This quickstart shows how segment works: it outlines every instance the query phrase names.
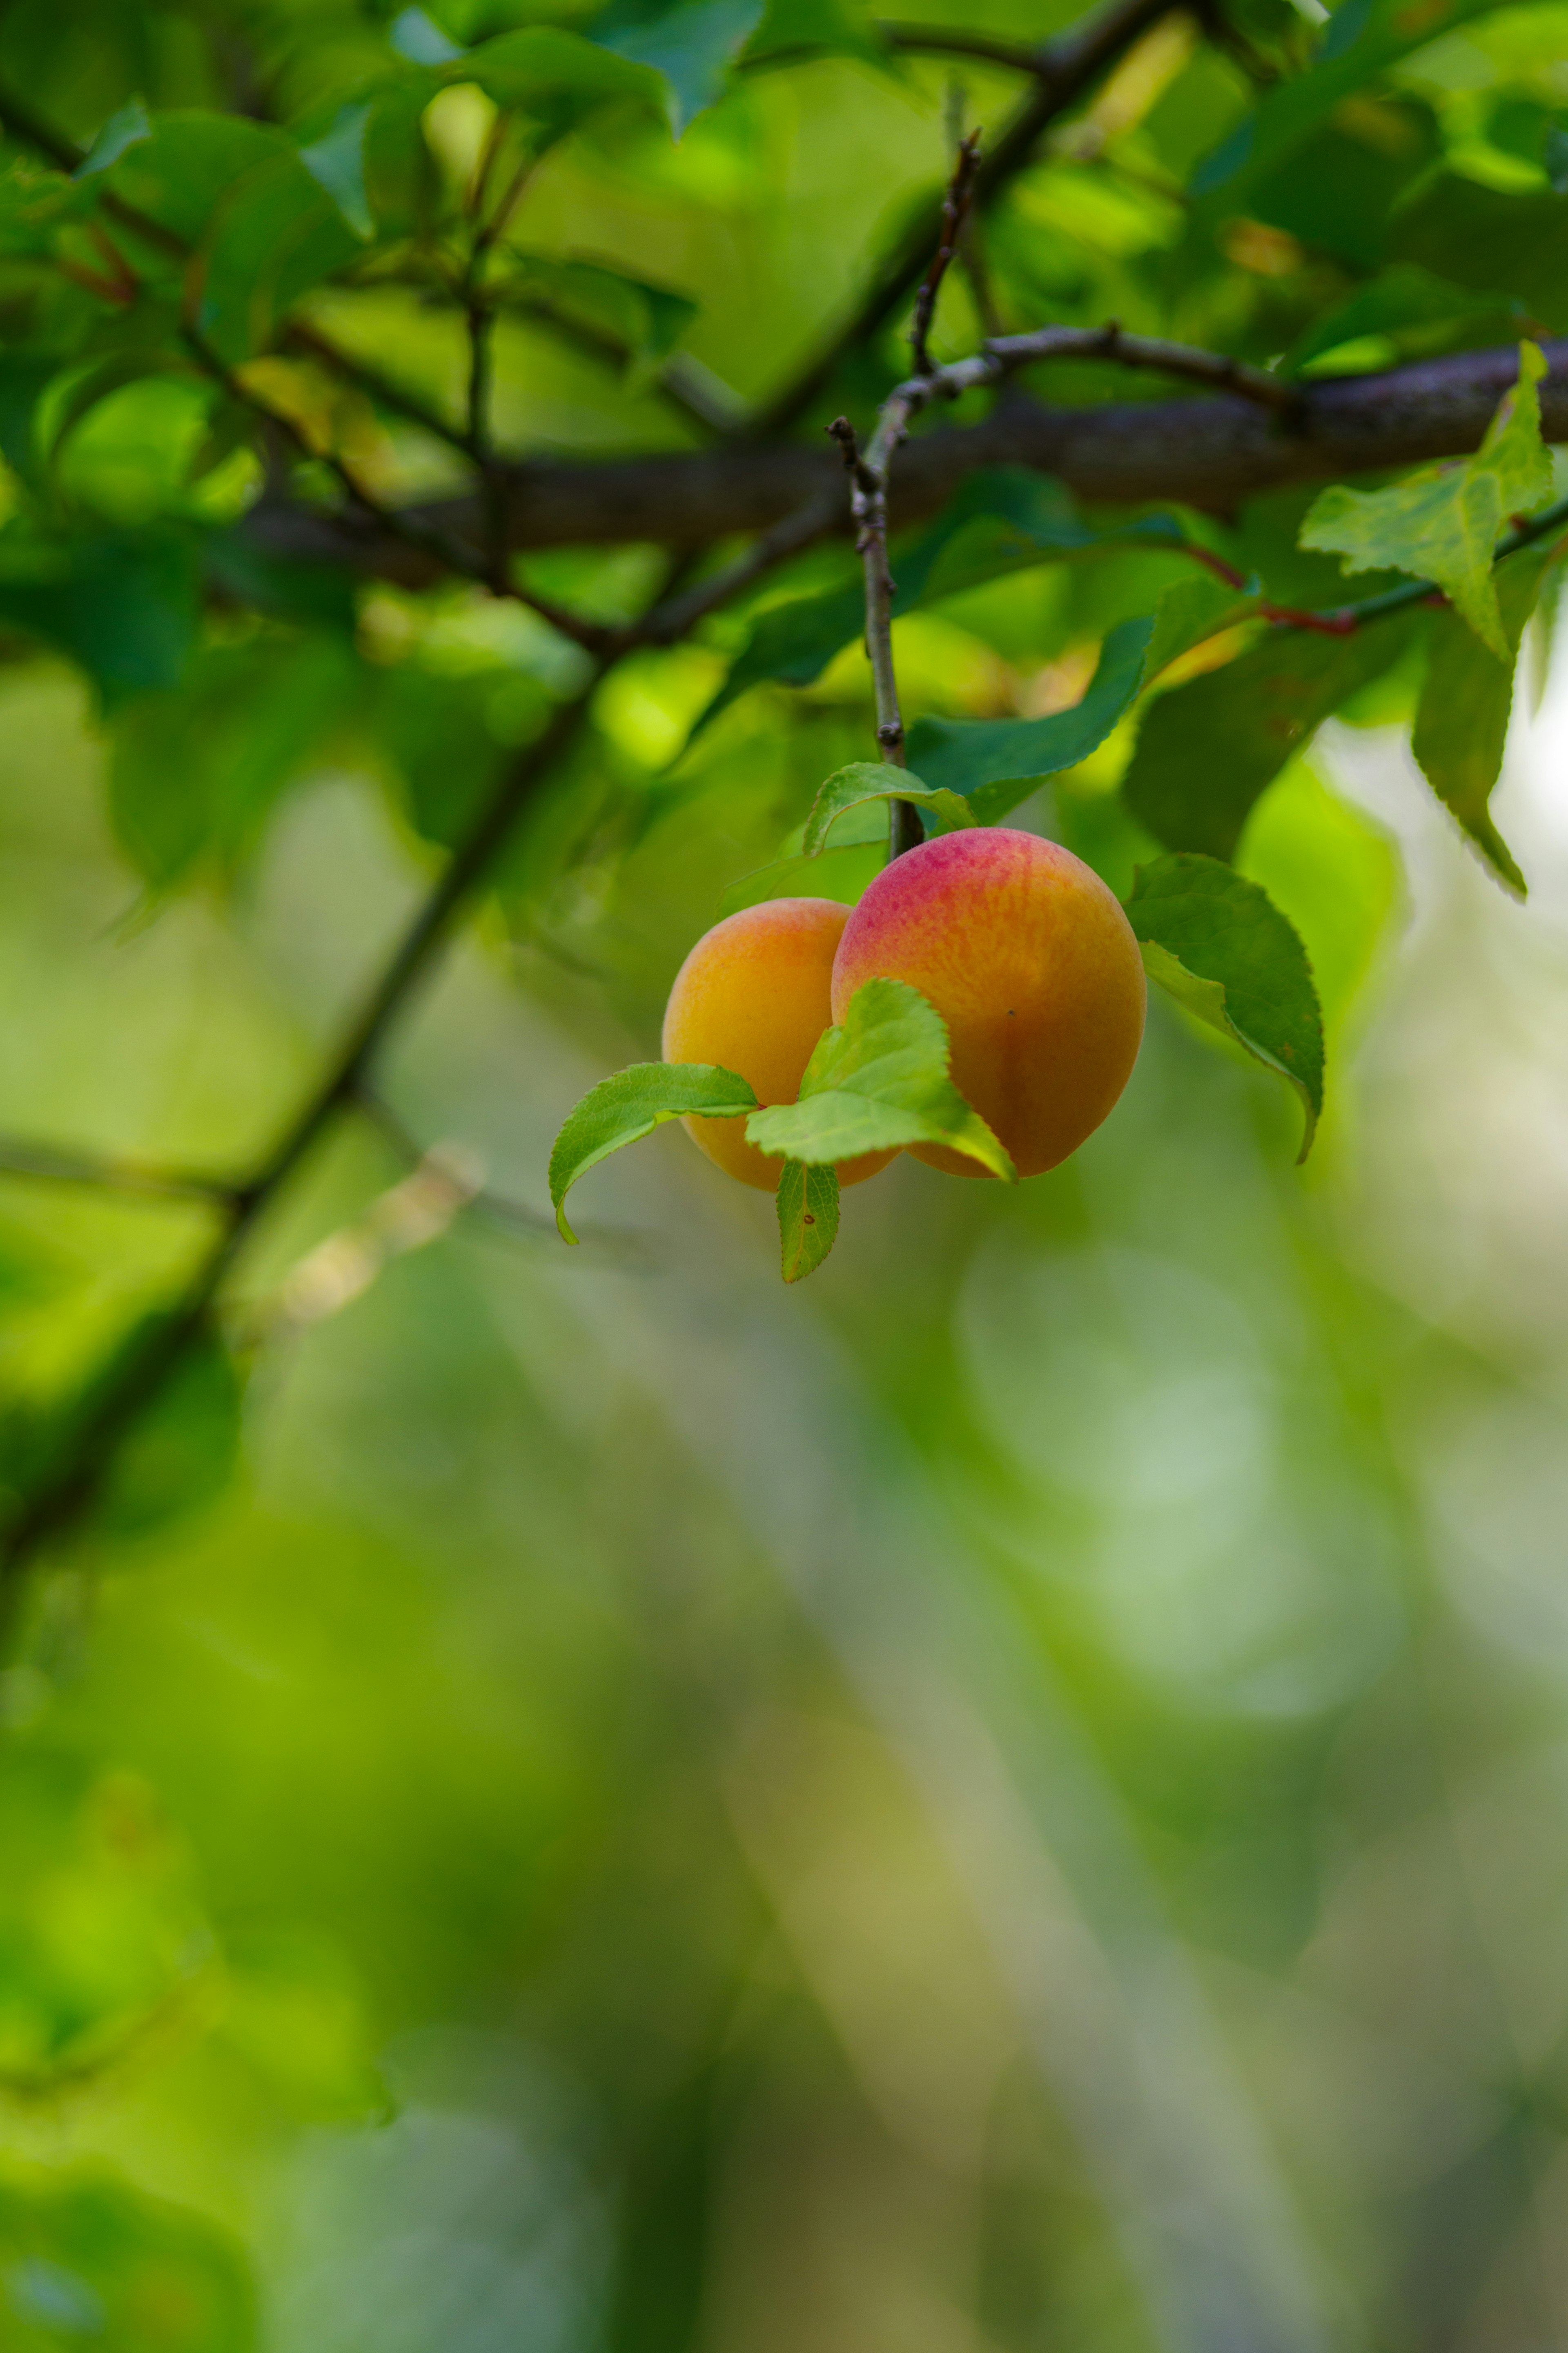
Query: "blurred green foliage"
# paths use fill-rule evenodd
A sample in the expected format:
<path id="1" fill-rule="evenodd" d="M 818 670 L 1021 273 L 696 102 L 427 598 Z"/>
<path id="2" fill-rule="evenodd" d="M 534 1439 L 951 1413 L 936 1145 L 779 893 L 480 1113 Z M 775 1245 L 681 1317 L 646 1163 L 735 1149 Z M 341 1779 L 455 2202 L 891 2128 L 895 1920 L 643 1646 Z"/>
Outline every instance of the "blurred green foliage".
<path id="1" fill-rule="evenodd" d="M 1562 1014 L 1568 997 L 1554 547 L 1546 537 L 1497 574 L 1500 642 L 1548 681 L 1540 714 L 1460 617 L 1419 603 L 1352 635 L 1291 621 L 1348 594 L 1310 486 L 1208 512 L 1081 508 L 1045 477 L 991 466 L 895 543 L 895 649 L 923 783 L 1063 840 L 1147 913 L 1159 857 L 1253 925 L 1275 959 L 1186 969 L 1196 1020 L 1162 1001 L 1123 1103 L 1073 1162 L 1026 1188 L 956 1185 L 906 1159 L 847 1200 L 837 1248 L 806 1290 L 780 1287 L 772 1213 L 665 1132 L 575 1195 L 584 1248 L 559 1249 L 544 1183 L 551 1134 L 590 1083 L 653 1052 L 668 980 L 717 910 L 804 888 L 853 901 L 884 858 L 881 808 L 858 797 L 805 858 L 818 787 L 874 751 L 857 563 L 827 538 L 595 678 L 595 635 L 715 575 L 743 543 L 531 547 L 491 589 L 429 548 L 474 485 L 476 347 L 492 450 L 536 466 L 732 447 L 825 348 L 832 364 L 779 448 L 872 411 L 907 365 L 907 301 L 839 347 L 835 329 L 940 181 L 959 121 L 998 131 L 1024 84 L 1006 50 L 1063 31 L 1070 0 L 992 0 L 951 53 L 841 0 L 563 1 L 20 0 L 0 15 L 0 1503 L 12 1537 L 41 1492 L 62 1493 L 0 1662 L 0 2346 L 5 2353 L 1528 2353 L 1563 2338 L 1568 1953 Z M 1308 382 L 1524 342 L 1568 326 L 1568 8 L 1468 0 L 1222 1 L 1149 21 L 988 201 L 937 316 L 937 358 L 1050 321 L 1183 339 Z M 181 1305 L 453 852 L 578 695 L 582 726 L 520 799 L 472 929 L 290 1164 L 198 1314 Z M 1362 487 L 1359 596 L 1434 575 L 1406 480 Z M 1089 406 L 1171 398 L 1168 381 L 1075 358 L 1009 392 Z M 1318 1160 L 1296 1176 L 1297 1106 L 1257 1061 L 1316 1054 L 1314 1004 L 1331 1057 Z M 1550 485 L 1531 438 L 1456 578 L 1485 607 L 1495 533 Z M 342 560 L 369 509 L 425 518 L 373 564 Z M 1532 893 L 1505 902 L 1459 831 Z"/>

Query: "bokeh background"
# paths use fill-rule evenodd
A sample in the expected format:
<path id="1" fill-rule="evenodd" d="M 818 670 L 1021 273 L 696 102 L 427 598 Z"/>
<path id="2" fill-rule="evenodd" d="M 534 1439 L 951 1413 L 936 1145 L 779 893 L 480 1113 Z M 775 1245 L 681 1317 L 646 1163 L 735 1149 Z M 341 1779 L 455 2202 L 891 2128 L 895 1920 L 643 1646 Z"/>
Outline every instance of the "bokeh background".
<path id="1" fill-rule="evenodd" d="M 1568 674 L 1540 632 L 1495 808 L 1531 885 L 1520 907 L 1482 873 L 1411 765 L 1396 694 L 1330 728 L 1259 806 L 1241 854 L 1307 937 L 1331 1021 L 1331 1108 L 1305 1171 L 1286 1093 L 1161 1002 L 1123 1103 L 1071 1165 L 1014 1193 L 901 1162 L 847 1200 L 837 1252 L 806 1286 L 782 1289 L 771 1215 L 668 1129 L 584 1182 L 578 1252 L 548 1222 L 543 1166 L 563 1113 L 605 1071 L 655 1050 L 664 990 L 726 885 L 767 858 L 868 724 L 858 652 L 803 697 L 764 689 L 669 765 L 723 670 L 725 641 L 637 659 L 604 691 L 597 754 L 637 821 L 584 841 L 552 803 L 383 1064 L 385 1116 L 341 1128 L 266 1229 L 227 1310 L 249 1368 L 237 1446 L 219 1396 L 147 1440 L 137 1476 L 162 1496 L 161 1444 L 212 1468 L 174 1518 L 124 1492 L 45 1585 L 26 1649 L 0 1681 L 0 2346 L 228 2353 L 1313 2353 L 1334 2347 L 1533 2353 L 1568 2339 Z M 478 680 L 500 743 L 575 659 L 514 612 L 366 591 L 359 641 L 418 719 L 314 761 L 232 872 L 152 899 L 116 839 L 105 725 L 79 676 L 19 641 L 0 673 L 0 1128 L 20 1138 L 228 1168 L 277 1130 L 434 866 L 386 777 L 452 765 L 429 699 Z M 592 203 L 601 248 L 709 290 L 689 348 L 747 393 L 801 355 L 889 208 L 941 158 L 945 84 L 936 68 L 902 85 L 843 62 L 757 78 L 653 166 L 580 157 L 542 180 L 530 234 Z M 0 1177 L 0 1362 L 11 1391 L 57 1395 L 193 1258 L 200 1208 Z M 913 707 L 982 712 L 1069 701 L 1115 599 L 1034 574 L 899 625 Z M 1082 239 L 1132 320 L 1164 200 L 1068 159 L 1022 181 L 1014 216 Z M 514 438 L 590 448 L 631 429 L 597 379 L 540 337 L 519 348 Z M 1178 28 L 1120 98 L 1133 128 L 1173 85 L 1168 151 L 1207 145 L 1241 100 Z M 1123 856 L 1104 805 L 1117 749 L 1023 818 Z M 1419 85 L 1473 145 L 1507 41 Z M 110 501 L 126 438 L 169 433 L 156 402 L 77 442 L 82 494 Z M 359 304 L 335 324 L 450 369 L 437 330 Z M 637 550 L 600 565 L 607 600 L 648 569 Z M 389 1127 L 442 1152 L 411 1180 Z"/>

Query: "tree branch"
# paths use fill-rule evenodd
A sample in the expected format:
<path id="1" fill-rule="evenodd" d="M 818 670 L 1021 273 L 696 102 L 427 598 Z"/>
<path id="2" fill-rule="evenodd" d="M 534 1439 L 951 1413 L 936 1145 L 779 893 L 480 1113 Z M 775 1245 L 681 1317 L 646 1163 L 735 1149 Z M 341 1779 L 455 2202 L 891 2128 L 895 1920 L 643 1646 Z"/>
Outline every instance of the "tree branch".
<path id="1" fill-rule="evenodd" d="M 1018 401 L 975 426 L 922 435 L 904 449 L 889 509 L 894 531 L 936 513 L 972 471 L 1011 464 L 1053 475 L 1086 501 L 1117 503 L 1170 500 L 1223 514 L 1250 495 L 1295 483 L 1336 480 L 1468 454 L 1479 446 L 1500 399 L 1518 379 L 1518 346 L 1461 353 L 1380 374 L 1312 380 L 1297 387 L 1289 426 L 1254 397 L 1221 396 L 1070 408 Z M 536 461 L 507 469 L 510 545 L 518 548 L 647 542 L 678 548 L 766 530 L 832 490 L 840 479 L 834 457 L 804 445 L 784 443 L 586 461 Z M 429 584 L 436 571 L 389 533 L 277 501 L 263 500 L 243 525 L 263 549 L 277 555 L 340 564 L 413 587 Z M 1568 338 L 1543 342 L 1550 373 L 1541 385 L 1543 431 L 1548 441 L 1568 442 Z M 474 529 L 472 504 L 456 500 L 400 512 L 457 533 Z"/>
<path id="2" fill-rule="evenodd" d="M 23 1179 L 78 1186 L 156 1199 L 195 1201 L 226 1207 L 233 1203 L 237 1187 L 220 1178 L 113 1157 L 76 1152 L 23 1139 L 0 1137 L 0 1172 Z"/>
<path id="3" fill-rule="evenodd" d="M 224 1200 L 221 1230 L 168 1315 L 147 1320 L 137 1340 L 107 1372 L 51 1468 L 34 1487 L 0 1538 L 0 1641 L 14 1617 L 23 1574 L 41 1547 L 71 1530 L 92 1505 L 123 1440 L 208 1324 L 220 1288 L 253 1229 L 339 1111 L 360 1094 L 368 1071 L 391 1025 L 405 1007 L 540 782 L 575 737 L 608 662 L 603 662 L 574 700 L 561 706 L 543 735 L 517 757 L 398 944 L 321 1081 L 258 1170 Z"/>
<path id="4" fill-rule="evenodd" d="M 1037 87 L 1003 127 L 978 170 L 973 201 L 984 209 L 1029 162 L 1042 132 L 1088 90 L 1091 84 L 1172 7 L 1172 0 L 1112 0 L 1100 13 L 1031 55 L 1029 68 Z M 843 357 L 879 331 L 920 280 L 942 232 L 942 201 L 937 198 L 921 207 L 857 304 L 819 353 L 784 390 L 761 409 L 749 427 L 752 438 L 764 438 L 795 422 L 826 387 Z"/>
<path id="5" fill-rule="evenodd" d="M 980 153 L 981 133 L 977 130 L 958 140 L 954 167 L 942 204 L 940 239 L 917 293 L 910 340 L 916 375 L 926 375 L 933 372 L 929 353 L 929 340 L 942 280 L 956 255 L 971 202 Z"/>

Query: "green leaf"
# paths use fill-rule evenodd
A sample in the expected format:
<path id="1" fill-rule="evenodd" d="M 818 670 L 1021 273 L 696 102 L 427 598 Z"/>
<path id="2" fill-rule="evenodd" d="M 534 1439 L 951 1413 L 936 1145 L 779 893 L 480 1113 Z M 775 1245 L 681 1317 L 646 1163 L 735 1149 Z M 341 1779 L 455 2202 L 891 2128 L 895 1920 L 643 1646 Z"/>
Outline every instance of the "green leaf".
<path id="1" fill-rule="evenodd" d="M 690 1114 L 719 1117 L 736 1116 L 757 1110 L 757 1097 L 744 1080 L 715 1065 L 658 1063 L 632 1065 L 597 1084 L 571 1112 L 556 1137 L 549 1166 L 549 1186 L 559 1230 L 567 1242 L 577 1241 L 564 1216 L 563 1204 L 567 1192 L 585 1172 L 614 1151 L 646 1135 L 666 1121 Z"/>
<path id="2" fill-rule="evenodd" d="M 864 592 L 859 578 L 838 588 L 769 607 L 754 620 L 749 639 L 735 660 L 722 687 L 700 716 L 692 731 L 693 739 L 729 705 L 756 684 L 770 681 L 798 687 L 813 684 L 838 651 L 864 630 Z"/>
<path id="3" fill-rule="evenodd" d="M 134 96 L 107 118 L 100 129 L 86 157 L 78 167 L 75 176 L 80 181 L 108 169 L 131 147 L 151 137 L 151 123 L 142 99 Z"/>
<path id="4" fill-rule="evenodd" d="M 463 57 L 463 48 L 446 35 L 422 7 L 409 6 L 400 12 L 389 29 L 389 39 L 396 53 L 416 65 L 430 67 L 442 66 Z"/>
<path id="5" fill-rule="evenodd" d="M 1344 347 L 1373 339 L 1385 348 L 1366 364 L 1384 365 L 1397 360 L 1426 356 L 1460 344 L 1504 340 L 1517 332 L 1523 306 L 1502 294 L 1469 290 L 1413 263 L 1395 263 L 1321 313 L 1288 351 L 1278 367 L 1280 375 L 1294 375 L 1313 370 L 1313 363 L 1325 362 L 1324 373 L 1342 373 L 1344 364 L 1339 356 Z"/>
<path id="6" fill-rule="evenodd" d="M 984 1121 L 964 1102 L 949 1077 L 950 1050 L 946 1022 L 917 990 L 898 980 L 876 978 L 865 983 L 850 1001 L 843 1026 L 826 1030 L 806 1067 L 796 1104 L 771 1106 L 753 1113 L 747 1124 L 747 1139 L 761 1150 L 816 1165 L 829 1165 L 867 1153 L 920 1143 L 939 1144 L 979 1161 L 998 1176 L 1016 1181 L 1011 1160 Z"/>
<path id="7" fill-rule="evenodd" d="M 690 120 L 721 96 L 731 64 L 761 25 L 765 0 L 615 0 L 593 23 L 593 38 L 618 55 L 652 68 L 663 79 L 671 130 L 678 140 Z"/>
<path id="8" fill-rule="evenodd" d="M 109 805 L 118 839 L 154 891 L 165 892 L 199 871 L 231 872 L 257 842 L 279 799 L 355 698 L 362 680 L 352 650 L 340 639 L 320 637 L 300 639 L 265 638 L 246 646 L 207 648 L 195 659 L 184 691 L 142 697 L 125 708 L 115 729 Z"/>
<path id="9" fill-rule="evenodd" d="M 112 1538 L 140 1540 L 219 1497 L 233 1476 L 240 1448 L 243 1385 L 238 1366 L 215 1333 L 207 1332 L 184 1350 L 175 1368 L 117 1454 L 94 1511 L 94 1525 Z M 119 1354 L 121 1358 L 145 1346 L 156 1347 L 167 1317 L 154 1314 L 132 1332 Z"/>
<path id="10" fill-rule="evenodd" d="M 825 849 L 835 820 L 849 809 L 868 802 L 901 799 L 931 812 L 941 833 L 972 827 L 978 821 L 966 801 L 952 791 L 929 789 L 916 774 L 886 764 L 859 762 L 847 765 L 827 778 L 816 796 L 803 835 L 802 854 L 813 859 Z"/>
<path id="11" fill-rule="evenodd" d="M 1194 172 L 1190 185 L 1194 195 L 1214 197 L 1215 208 L 1235 215 L 1258 179 L 1298 148 L 1349 96 L 1379 78 L 1392 64 L 1458 25 L 1505 4 L 1508 0 L 1373 0 L 1370 5 L 1345 5 L 1327 24 L 1315 65 L 1268 90 L 1251 114 Z"/>
<path id="12" fill-rule="evenodd" d="M 130 385 L 154 375 L 178 374 L 189 375 L 195 372 L 179 353 L 153 348 L 116 351 L 96 360 L 67 378 L 62 391 L 44 404 L 40 418 L 42 454 L 47 465 L 57 464 L 71 434 L 97 405 Z"/>
<path id="13" fill-rule="evenodd" d="M 374 109 L 371 100 L 346 103 L 339 111 L 326 134 L 300 149 L 300 161 L 331 197 L 356 236 L 366 242 L 374 235 L 374 224 L 365 183 L 365 132 Z"/>
<path id="14" fill-rule="evenodd" d="M 500 107 L 524 114 L 536 123 L 547 141 L 561 137 L 605 104 L 639 99 L 651 106 L 660 106 L 665 88 L 658 70 L 635 57 L 558 26 L 535 26 L 497 36 L 468 51 L 446 71 L 447 80 L 477 83 Z"/>
<path id="15" fill-rule="evenodd" d="M 629 385 L 636 390 L 670 353 L 698 313 L 699 305 L 683 294 L 597 263 L 544 256 L 514 256 L 516 267 L 500 284 L 502 297 L 538 306 L 544 312 L 586 327 L 625 347 Z"/>
<path id="16" fill-rule="evenodd" d="M 1437 583 L 1500 662 L 1510 658 L 1492 576 L 1497 539 L 1510 518 L 1535 511 L 1552 496 L 1552 472 L 1550 454 L 1542 441 L 1538 384 L 1547 366 L 1539 346 L 1526 341 L 1520 345 L 1520 381 L 1501 400 L 1479 450 L 1465 463 L 1428 469 L 1378 491 L 1362 492 L 1336 484 L 1313 502 L 1299 539 L 1304 548 L 1342 554 L 1345 573 L 1393 567 Z"/>
<path id="17" fill-rule="evenodd" d="M 291 142 L 280 129 L 243 116 L 181 109 L 153 116 L 148 136 L 127 148 L 115 160 L 109 177 L 113 195 L 193 248 L 198 244 L 224 195 L 247 174 L 273 160 L 292 154 Z"/>
<path id="18" fill-rule="evenodd" d="M 761 22 L 744 52 L 744 63 L 752 64 L 804 51 L 856 58 L 895 74 L 900 72 L 896 58 L 881 37 L 868 9 L 854 0 L 769 0 Z"/>
<path id="19" fill-rule="evenodd" d="M 786 1283 L 795 1282 L 814 1271 L 830 1251 L 837 1238 L 839 1220 L 839 1185 L 834 1166 L 808 1166 L 797 1160 L 785 1159 L 776 1195 L 783 1278 Z"/>
<path id="20" fill-rule="evenodd" d="M 156 2023 L 184 2004 L 213 1957 L 213 1937 L 197 1896 L 188 1859 L 145 1785 L 52 1742 L 19 1743 L 9 1735 L 0 1791 L 0 1847 L 7 1864 L 0 1879 L 0 1984 L 6 1993 L 0 2044 L 0 2096 L 53 2097 L 101 2078 L 134 2051 Z M 12 2179 L 9 2166 L 0 2172 L 0 2299 L 5 2299 L 7 2239 L 5 2186 Z M 0 2342 L 13 2353 L 9 2301 L 0 2300 Z"/>
<path id="21" fill-rule="evenodd" d="M 1085 523 L 1068 493 L 1052 479 L 1016 467 L 983 470 L 967 479 L 935 524 L 893 550 L 896 587 L 892 608 L 895 619 L 932 601 L 1051 559 L 1087 557 L 1135 548 L 1180 548 L 1186 541 L 1177 522 L 1159 514 L 1102 530 Z M 833 658 L 864 630 L 863 586 L 858 578 L 843 586 L 763 609 L 723 686 L 693 728 L 693 737 L 742 693 L 765 680 L 800 687 L 814 682 Z"/>
<path id="22" fill-rule="evenodd" d="M 1408 641 L 1411 623 L 1394 617 L 1343 636 L 1278 627 L 1232 661 L 1158 696 L 1148 707 L 1121 789 L 1126 806 L 1155 839 L 1173 850 L 1202 851 L 1220 860 L 1232 856 L 1256 798 L 1318 726 L 1362 687 L 1391 667 Z"/>
<path id="23" fill-rule="evenodd" d="M 12 349 L 0 352 L 0 456 L 23 482 L 36 488 L 40 486 L 43 464 L 40 427 L 47 395 L 62 372 L 59 353 Z"/>
<path id="24" fill-rule="evenodd" d="M 279 320 L 296 301 L 359 254 L 362 245 L 338 206 L 292 147 L 248 171 L 223 197 L 197 253 L 195 323 L 202 338 L 220 358 L 233 366 L 268 347 Z"/>
<path id="25" fill-rule="evenodd" d="M 96 2345 L 122 2353 L 254 2353 L 258 2338 L 254 2294 L 240 2249 L 205 2216 L 134 2190 L 100 2165 L 68 2171 L 16 2167 L 0 2179 L 0 2280 L 4 2280 L 9 2353 L 56 2353 L 56 2348 Z"/>
<path id="26" fill-rule="evenodd" d="M 1509 295 L 1522 303 L 1531 319 L 1559 334 L 1568 324 L 1568 200 L 1548 189 L 1506 190 L 1484 185 L 1463 171 L 1452 169 L 1434 174 L 1397 214 L 1389 237 L 1390 257 L 1415 263 L 1496 301 Z"/>
<path id="27" fill-rule="evenodd" d="M 1496 581 L 1501 623 L 1511 654 L 1507 663 L 1499 660 L 1453 611 L 1433 614 L 1428 624 L 1427 668 L 1412 733 L 1412 751 L 1430 785 L 1507 886 L 1522 898 L 1526 881 L 1490 818 L 1489 797 L 1500 771 L 1512 700 L 1515 659 L 1522 632 L 1556 551 L 1541 547 L 1525 550 L 1497 567 Z"/>
<path id="28" fill-rule="evenodd" d="M 1125 911 L 1142 947 L 1146 972 L 1197 1018 L 1236 1041 L 1297 1089 L 1306 1120 L 1300 1161 L 1308 1155 L 1323 1101 L 1324 1048 L 1321 1018 L 1310 961 L 1298 934 L 1260 886 L 1214 858 L 1180 853 L 1138 869 Z"/>
<path id="29" fill-rule="evenodd" d="M 195 544 L 182 532 L 150 529 L 134 533 L 110 534 L 64 543 L 32 540 L 16 533 L 0 535 L 0 621 L 41 636 L 67 651 L 95 680 L 106 705 L 111 706 L 129 694 L 177 685 L 184 671 L 198 618 L 198 576 Z"/>
<path id="30" fill-rule="evenodd" d="M 1034 720 L 952 721 L 926 718 L 917 722 L 908 739 L 910 760 L 929 786 L 965 797 L 978 823 L 994 824 L 1030 795 L 1044 778 L 1077 765 L 1104 741 L 1134 702 L 1143 680 L 1146 659 L 1154 631 L 1153 617 L 1143 616 L 1121 623 L 1105 639 L 1092 681 L 1080 702 L 1070 710 Z"/>

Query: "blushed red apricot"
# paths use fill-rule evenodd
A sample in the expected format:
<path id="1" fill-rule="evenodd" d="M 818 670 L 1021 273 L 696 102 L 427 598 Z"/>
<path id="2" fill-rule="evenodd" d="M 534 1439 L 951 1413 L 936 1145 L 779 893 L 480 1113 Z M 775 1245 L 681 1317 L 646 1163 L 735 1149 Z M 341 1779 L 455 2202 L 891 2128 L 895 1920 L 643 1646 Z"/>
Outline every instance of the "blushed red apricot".
<path id="1" fill-rule="evenodd" d="M 662 1051 L 665 1061 L 717 1064 L 748 1080 L 761 1104 L 794 1103 L 811 1052 L 830 1023 L 833 960 L 850 911 L 838 902 L 815 898 L 774 899 L 722 919 L 696 944 L 678 973 L 665 1014 Z M 745 1120 L 692 1115 L 682 1122 L 700 1149 L 728 1174 L 752 1187 L 775 1191 L 784 1165 L 782 1156 L 763 1155 L 744 1139 Z M 840 1183 L 859 1183 L 883 1168 L 895 1155 L 883 1151 L 838 1164 Z"/>
<path id="2" fill-rule="evenodd" d="M 895 977 L 918 988 L 948 1022 L 953 1083 L 996 1133 L 1022 1176 L 1053 1168 L 1080 1145 L 1113 1107 L 1136 1060 L 1145 1018 L 1145 979 L 1139 947 L 1120 903 L 1093 871 L 1063 848 L 1020 830 L 991 827 L 942 836 L 896 859 L 874 879 L 846 925 L 835 962 L 832 993 L 834 1018 L 840 1022 L 854 991 L 873 976 Z M 989 1174 L 979 1164 L 937 1146 L 910 1148 L 934 1166 L 971 1176 Z"/>

